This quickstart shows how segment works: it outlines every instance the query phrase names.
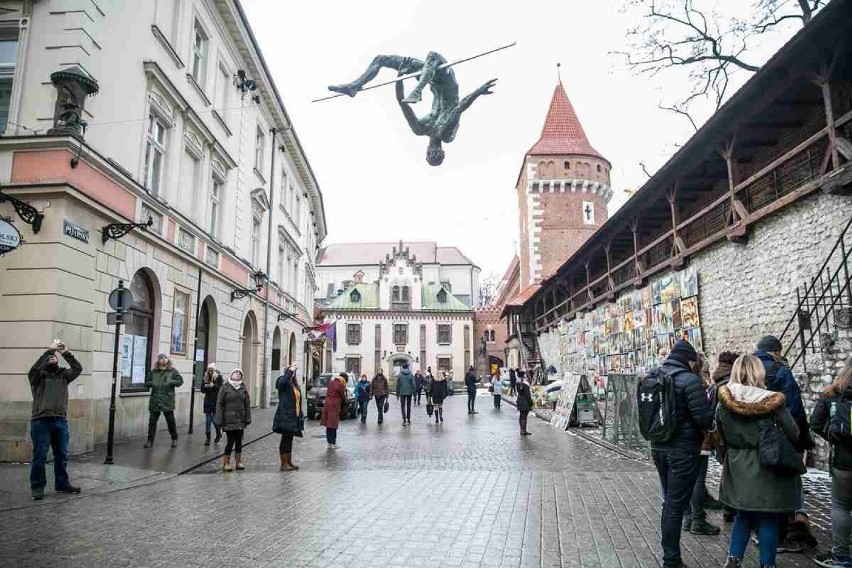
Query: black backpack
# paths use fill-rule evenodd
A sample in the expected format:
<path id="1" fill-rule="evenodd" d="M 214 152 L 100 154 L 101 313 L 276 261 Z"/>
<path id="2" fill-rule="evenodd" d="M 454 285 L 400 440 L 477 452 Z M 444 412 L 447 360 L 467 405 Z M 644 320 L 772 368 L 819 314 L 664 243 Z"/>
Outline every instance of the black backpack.
<path id="1" fill-rule="evenodd" d="M 653 443 L 668 442 L 675 434 L 677 430 L 674 380 L 672 376 L 657 367 L 645 376 L 639 379 L 637 387 L 637 400 L 640 431 L 643 438 Z"/>
<path id="2" fill-rule="evenodd" d="M 829 420 L 826 427 L 826 437 L 831 443 L 840 444 L 852 448 L 852 401 L 844 397 L 842 393 L 833 397 L 829 403 Z"/>

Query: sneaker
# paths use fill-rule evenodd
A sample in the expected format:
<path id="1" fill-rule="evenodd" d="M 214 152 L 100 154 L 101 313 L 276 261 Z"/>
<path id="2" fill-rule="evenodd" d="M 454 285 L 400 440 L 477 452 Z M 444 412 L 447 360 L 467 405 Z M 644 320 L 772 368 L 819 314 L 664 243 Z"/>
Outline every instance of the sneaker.
<path id="1" fill-rule="evenodd" d="M 56 488 L 56 492 L 61 493 L 65 493 L 76 494 L 81 492 L 81 488 L 70 484 L 69 483 L 66 487 Z"/>
<path id="2" fill-rule="evenodd" d="M 692 522 L 690 532 L 696 535 L 718 535 L 721 531 L 720 527 L 713 525 L 709 523 L 705 520 L 698 520 Z"/>
<path id="3" fill-rule="evenodd" d="M 172 439 L 171 444 L 171 448 L 176 448 L 177 446 L 177 439 Z"/>
<path id="4" fill-rule="evenodd" d="M 825 568 L 852 568 L 852 559 L 848 558 L 844 559 L 837 556 L 830 552 L 816 555 L 813 559 L 816 564 Z"/>
<path id="5" fill-rule="evenodd" d="M 799 543 L 791 541 L 788 538 L 783 541 L 779 542 L 777 549 L 777 554 L 790 553 L 801 553 L 803 550 L 803 546 Z"/>
<path id="6" fill-rule="evenodd" d="M 44 491 L 43 487 L 38 489 L 32 489 L 31 492 L 31 496 L 33 500 L 38 501 L 42 500 L 44 497 Z"/>
<path id="7" fill-rule="evenodd" d="M 729 557 L 726 563 L 723 568 L 740 568 L 741 564 L 741 560 L 735 557 Z"/>
<path id="8" fill-rule="evenodd" d="M 332 444 L 331 446 L 330 444 L 330 449 L 336 450 L 340 448 L 339 447 L 337 444 Z"/>

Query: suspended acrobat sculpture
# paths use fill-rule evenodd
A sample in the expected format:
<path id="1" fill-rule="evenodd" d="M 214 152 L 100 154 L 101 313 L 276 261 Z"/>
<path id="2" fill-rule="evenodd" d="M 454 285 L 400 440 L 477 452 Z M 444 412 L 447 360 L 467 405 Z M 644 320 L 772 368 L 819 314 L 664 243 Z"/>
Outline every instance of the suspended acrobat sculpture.
<path id="1" fill-rule="evenodd" d="M 427 162 L 434 167 L 442 164 L 445 154 L 441 144 L 451 142 L 455 139 L 461 114 L 468 109 L 479 96 L 491 94 L 497 79 L 491 79 L 467 96 L 459 99 L 459 87 L 451 66 L 516 45 L 514 43 L 471 57 L 450 63 L 438 53 L 430 52 L 424 61 L 410 57 L 391 55 L 380 55 L 375 57 L 365 72 L 352 83 L 328 86 L 329 90 L 339 94 L 315 100 L 315 102 L 343 94 L 354 97 L 359 91 L 394 83 L 396 99 L 412 131 L 419 136 L 427 136 L 429 140 L 426 156 Z M 431 89 L 433 99 L 431 111 L 423 117 L 417 117 L 410 106 L 421 101 L 423 91 L 427 85 Z M 379 72 L 383 67 L 398 71 L 398 76 L 395 80 L 365 87 Z M 404 96 L 402 82 L 409 77 L 417 77 L 418 83 L 408 95 Z"/>

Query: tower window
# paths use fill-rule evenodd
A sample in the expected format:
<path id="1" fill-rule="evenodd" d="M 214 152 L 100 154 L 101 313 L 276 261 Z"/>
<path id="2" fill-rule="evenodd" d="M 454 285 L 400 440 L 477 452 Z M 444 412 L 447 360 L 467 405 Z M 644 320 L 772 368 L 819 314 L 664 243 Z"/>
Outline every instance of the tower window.
<path id="1" fill-rule="evenodd" d="M 601 165 L 598 164 L 597 167 L 597 172 L 601 172 Z"/>
<path id="2" fill-rule="evenodd" d="M 571 165 L 569 161 L 565 161 L 564 163 L 564 167 L 566 170 L 570 170 L 571 166 Z"/>

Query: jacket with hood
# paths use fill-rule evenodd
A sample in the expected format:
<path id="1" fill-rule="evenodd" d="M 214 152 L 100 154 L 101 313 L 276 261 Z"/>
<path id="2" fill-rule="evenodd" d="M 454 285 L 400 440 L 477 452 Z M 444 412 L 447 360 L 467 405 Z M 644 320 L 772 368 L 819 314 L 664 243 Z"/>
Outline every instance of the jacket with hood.
<path id="1" fill-rule="evenodd" d="M 63 368 L 57 365 L 48 365 L 48 359 L 52 356 L 59 355 L 52 349 L 45 351 L 32 367 L 28 373 L 33 399 L 31 419 L 65 417 L 67 412 L 68 392 L 68 385 L 76 379 L 82 372 L 82 366 L 70 352 L 65 351 L 62 355 L 71 368 Z"/>
<path id="2" fill-rule="evenodd" d="M 211 380 L 208 383 L 208 376 L 205 372 L 200 390 L 204 395 L 203 406 L 203 410 L 205 414 L 215 413 L 216 407 L 216 402 L 218 397 L 218 393 L 223 384 L 223 379 L 220 373 L 214 370 Z"/>
<path id="3" fill-rule="evenodd" d="M 532 410 L 533 406 L 533 398 L 532 400 L 530 385 L 522 379 L 521 381 L 517 383 L 517 388 L 516 407 L 519 412 L 528 412 Z"/>
<path id="4" fill-rule="evenodd" d="M 800 505 L 801 477 L 797 475 L 780 475 L 775 470 L 760 465 L 759 444 L 761 422 L 774 419 L 791 441 L 798 439 L 800 431 L 785 404 L 785 398 L 783 394 L 764 389 L 736 384 L 730 384 L 719 388 L 719 404 L 717 416 L 722 437 L 727 449 L 721 482 L 720 499 L 723 503 L 736 510 L 779 513 L 795 511 Z"/>
<path id="5" fill-rule="evenodd" d="M 468 392 L 476 392 L 477 379 L 476 374 L 472 371 L 468 371 L 464 377 L 464 381 L 466 388 Z"/>
<path id="6" fill-rule="evenodd" d="M 788 408 L 799 429 L 799 439 L 794 442 L 796 449 L 800 451 L 814 448 L 814 443 L 810 436 L 807 419 L 800 388 L 788 366 L 778 361 L 765 351 L 756 351 L 755 356 L 759 358 L 763 364 L 766 372 L 766 388 L 771 391 L 779 392 L 784 394 Z"/>
<path id="7" fill-rule="evenodd" d="M 413 396 L 416 392 L 414 375 L 411 372 L 408 366 L 405 365 L 397 377 L 397 396 Z"/>
<path id="8" fill-rule="evenodd" d="M 389 387 L 387 378 L 382 374 L 376 374 L 372 380 L 371 385 L 372 395 L 376 398 L 387 397 L 389 393 Z"/>
<path id="9" fill-rule="evenodd" d="M 250 397 L 244 384 L 240 384 L 239 388 L 235 388 L 231 383 L 230 380 L 226 380 L 220 390 L 218 396 L 214 422 L 225 431 L 242 430 L 251 423 Z"/>
<path id="10" fill-rule="evenodd" d="M 170 360 L 165 368 L 154 368 L 150 370 L 144 383 L 144 387 L 151 390 L 149 402 L 149 412 L 173 412 L 175 409 L 175 388 L 179 387 L 183 384 L 183 380 L 180 374 L 172 365 Z"/>
<path id="11" fill-rule="evenodd" d="M 448 393 L 448 386 L 445 377 L 441 376 L 435 378 L 431 381 L 430 388 L 430 392 L 434 404 L 442 404 Z"/>
<path id="12" fill-rule="evenodd" d="M 296 437 L 302 437 L 302 432 L 304 428 L 304 423 L 301 405 L 301 394 L 297 395 L 295 391 L 299 388 L 293 385 L 295 372 L 288 368 L 276 381 L 276 388 L 278 395 L 278 401 L 273 421 L 273 432 L 281 434 L 292 431 Z"/>
<path id="13" fill-rule="evenodd" d="M 371 383 L 365 379 L 365 380 L 358 379 L 360 380 L 357 383 L 355 388 L 356 400 L 360 402 L 365 402 L 370 400 L 371 396 Z"/>
<path id="14" fill-rule="evenodd" d="M 668 441 L 652 443 L 652 449 L 659 450 L 675 450 L 698 454 L 704 437 L 704 431 L 712 430 L 714 414 L 703 383 L 699 377 L 689 367 L 686 363 L 670 355 L 661 365 L 661 369 L 673 378 L 675 394 L 675 409 L 677 428 L 673 437 Z"/>
<path id="15" fill-rule="evenodd" d="M 811 416 L 810 425 L 815 433 L 827 440 L 826 433 L 826 429 L 830 420 L 831 403 L 838 397 L 842 397 L 852 402 L 852 382 L 850 382 L 844 392 L 836 394 L 834 397 L 821 397 L 818 401 Z M 839 443 L 831 443 L 831 457 L 830 463 L 833 469 L 852 470 L 852 446 Z"/>

